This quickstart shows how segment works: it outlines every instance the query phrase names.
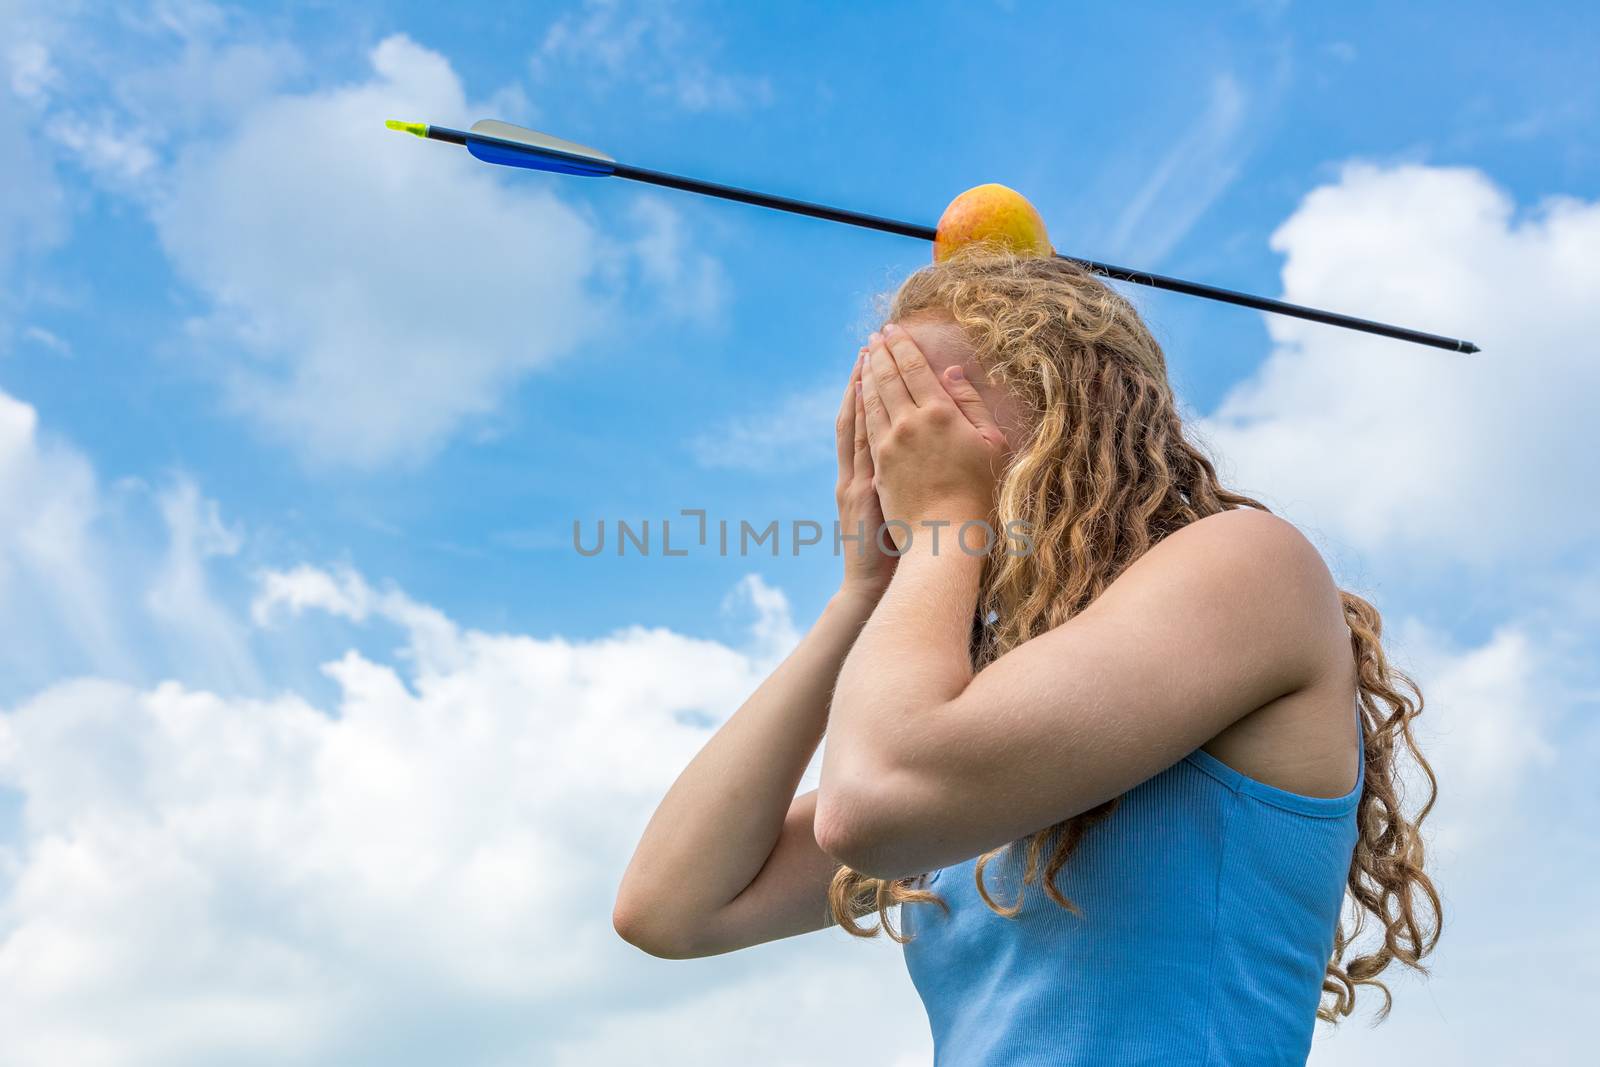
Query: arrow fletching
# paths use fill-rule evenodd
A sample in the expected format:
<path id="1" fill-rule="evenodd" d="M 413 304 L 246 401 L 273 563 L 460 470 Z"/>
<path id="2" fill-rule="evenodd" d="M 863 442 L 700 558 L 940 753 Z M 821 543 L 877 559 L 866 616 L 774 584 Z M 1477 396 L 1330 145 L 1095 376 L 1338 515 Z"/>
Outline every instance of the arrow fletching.
<path id="1" fill-rule="evenodd" d="M 615 172 L 616 161 L 613 157 L 589 147 L 497 120 L 479 120 L 466 133 L 466 147 L 474 157 L 493 164 L 582 176 L 608 176 Z"/>

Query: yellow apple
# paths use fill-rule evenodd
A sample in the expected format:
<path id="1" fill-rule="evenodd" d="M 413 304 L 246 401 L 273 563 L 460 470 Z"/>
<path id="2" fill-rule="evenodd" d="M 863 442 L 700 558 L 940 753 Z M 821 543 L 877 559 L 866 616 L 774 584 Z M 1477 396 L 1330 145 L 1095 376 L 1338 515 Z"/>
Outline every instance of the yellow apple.
<path id="1" fill-rule="evenodd" d="M 963 246 L 982 241 L 998 242 L 1021 254 L 1046 256 L 1054 254 L 1043 219 L 1031 203 L 1019 193 L 1002 184 L 988 183 L 965 191 L 952 201 L 939 220 L 934 243 L 934 261 L 943 261 Z"/>

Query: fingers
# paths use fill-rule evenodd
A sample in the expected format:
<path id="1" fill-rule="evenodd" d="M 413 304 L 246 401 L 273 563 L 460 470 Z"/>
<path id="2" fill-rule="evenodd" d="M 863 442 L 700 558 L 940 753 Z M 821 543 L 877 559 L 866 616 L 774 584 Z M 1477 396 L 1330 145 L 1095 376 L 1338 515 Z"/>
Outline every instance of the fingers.
<path id="1" fill-rule="evenodd" d="M 876 390 L 891 420 L 917 406 L 910 394 L 894 359 L 885 343 L 882 333 L 874 332 L 870 338 L 869 350 L 864 373 L 870 373 L 875 380 Z"/>
<path id="2" fill-rule="evenodd" d="M 886 323 L 883 328 L 884 343 L 891 355 L 912 401 L 920 407 L 943 403 L 948 394 L 930 367 L 925 356 L 907 331 L 894 323 Z"/>
<path id="3" fill-rule="evenodd" d="M 966 376 L 960 365 L 953 365 L 945 371 L 942 381 L 947 394 L 970 423 L 984 436 L 997 443 L 1003 442 L 1005 437 L 993 414 L 973 384 Z"/>
<path id="4" fill-rule="evenodd" d="M 854 445 L 853 466 L 854 478 L 864 483 L 874 476 L 874 468 L 868 435 L 868 426 L 863 399 L 863 390 L 859 387 L 859 376 L 852 384 L 854 435 Z"/>
<path id="5" fill-rule="evenodd" d="M 863 354 L 859 351 L 847 382 L 836 419 L 836 446 L 839 478 L 843 480 L 850 476 L 855 462 L 854 452 L 856 439 L 861 428 L 856 424 L 856 414 L 858 406 L 857 383 Z"/>
<path id="6" fill-rule="evenodd" d="M 890 425 L 890 416 L 879 388 L 879 381 L 874 369 L 874 353 L 870 351 L 863 361 L 861 376 L 862 413 L 865 420 L 869 444 L 873 444 L 884 439 Z"/>

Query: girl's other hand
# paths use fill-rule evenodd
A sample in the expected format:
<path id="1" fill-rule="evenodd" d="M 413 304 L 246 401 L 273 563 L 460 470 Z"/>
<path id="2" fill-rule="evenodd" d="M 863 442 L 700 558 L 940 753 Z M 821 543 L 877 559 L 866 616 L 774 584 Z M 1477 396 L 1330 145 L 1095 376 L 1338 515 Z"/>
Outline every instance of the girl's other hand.
<path id="1" fill-rule="evenodd" d="M 859 353 L 844 394 L 836 423 L 838 466 L 836 497 L 839 515 L 839 548 L 845 562 L 840 594 L 863 597 L 873 604 L 882 595 L 894 573 L 896 558 L 883 552 L 878 539 L 885 520 L 874 482 L 875 472 L 868 439 L 863 397 L 860 382 L 867 349 L 863 347 Z"/>
<path id="2" fill-rule="evenodd" d="M 897 546 L 906 549 L 907 530 L 932 525 L 950 526 L 953 534 L 968 522 L 991 520 L 997 482 L 1006 457 L 1007 438 L 990 410 L 958 364 L 937 375 L 907 329 L 891 323 L 872 335 L 861 368 L 864 418 L 879 498 Z"/>

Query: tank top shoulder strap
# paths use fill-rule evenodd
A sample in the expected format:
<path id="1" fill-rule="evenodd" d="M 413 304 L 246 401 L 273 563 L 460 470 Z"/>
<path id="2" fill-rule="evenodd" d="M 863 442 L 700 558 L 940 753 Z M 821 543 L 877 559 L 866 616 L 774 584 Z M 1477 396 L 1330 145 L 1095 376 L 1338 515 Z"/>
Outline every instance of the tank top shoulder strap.
<path id="1" fill-rule="evenodd" d="M 1336 818 L 1347 815 L 1357 807 L 1365 785 L 1365 732 L 1358 704 L 1356 709 L 1358 772 L 1354 787 L 1348 793 L 1334 797 L 1320 797 L 1297 793 L 1274 786 L 1247 775 L 1200 748 L 1189 754 L 1184 761 L 1238 794 L 1250 797 L 1275 807 L 1313 817 Z"/>

